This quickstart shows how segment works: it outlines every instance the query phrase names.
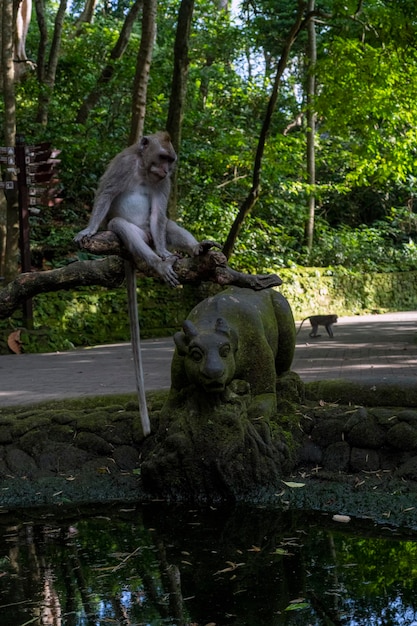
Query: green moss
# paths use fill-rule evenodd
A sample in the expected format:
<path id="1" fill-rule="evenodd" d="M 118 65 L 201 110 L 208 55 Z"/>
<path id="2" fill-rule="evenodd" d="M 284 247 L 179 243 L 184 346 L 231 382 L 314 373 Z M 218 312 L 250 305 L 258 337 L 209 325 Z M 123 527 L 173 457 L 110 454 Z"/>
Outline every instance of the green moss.
<path id="1" fill-rule="evenodd" d="M 17 421 L 12 425 L 11 430 L 13 438 L 17 438 L 21 436 L 25 433 L 30 431 L 34 429 L 40 429 L 41 427 L 45 427 L 45 429 L 49 426 L 50 420 L 41 414 L 34 414 L 26 419 Z"/>
<path id="2" fill-rule="evenodd" d="M 401 386 L 383 384 L 379 385 L 367 385 L 339 380 L 329 380 L 309 383 L 305 384 L 306 399 L 316 401 L 333 402 L 343 404 L 349 404 L 369 406 L 392 406 L 413 407 L 417 406 L 417 388 L 410 386 Z"/>

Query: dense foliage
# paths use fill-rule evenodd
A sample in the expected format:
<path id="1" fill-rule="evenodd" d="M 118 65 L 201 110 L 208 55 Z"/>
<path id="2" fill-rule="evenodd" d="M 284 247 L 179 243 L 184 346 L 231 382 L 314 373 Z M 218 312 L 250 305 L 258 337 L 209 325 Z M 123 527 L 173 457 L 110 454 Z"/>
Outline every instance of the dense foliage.
<path id="1" fill-rule="evenodd" d="M 388 1 L 326 0 L 316 3 L 317 62 L 316 71 L 317 86 L 316 183 L 316 215 L 313 253 L 307 254 L 305 239 L 308 195 L 312 192 L 306 181 L 306 33 L 301 31 L 292 49 L 269 134 L 261 170 L 262 192 L 237 241 L 233 264 L 254 271 L 294 265 L 341 266 L 371 270 L 394 271 L 414 268 L 417 260 L 415 199 L 417 107 L 414 96 L 417 85 L 417 8 L 413 0 Z M 179 167 L 178 217 L 197 235 L 224 242 L 239 207 L 250 187 L 255 150 L 282 45 L 293 20 L 296 3 L 285 0 L 244 0 L 229 13 L 210 0 L 196 1 L 190 45 L 190 68 Z M 140 19 L 135 25 L 124 55 L 113 63 L 115 72 L 110 82 L 101 86 L 101 96 L 84 124 L 75 122 L 81 104 L 94 87 L 119 35 L 129 3 L 98 3 L 94 21 L 76 30 L 75 23 L 82 6 L 74 2 L 66 14 L 55 83 L 50 102 L 47 126 L 35 122 L 40 91 L 46 89 L 33 70 L 16 86 L 18 130 L 30 144 L 47 139 L 61 150 L 62 204 L 31 218 L 33 263 L 39 267 L 57 266 L 77 257 L 72 236 L 86 222 L 99 177 L 112 156 L 127 144 L 135 63 L 140 37 Z M 146 130 L 151 132 L 165 126 L 172 74 L 173 49 L 179 0 L 160 0 L 158 8 L 158 31 L 148 91 Z M 26 47 L 29 59 L 36 59 L 40 34 L 33 16 Z M 58 4 L 46 2 L 46 13 L 51 34 Z"/>

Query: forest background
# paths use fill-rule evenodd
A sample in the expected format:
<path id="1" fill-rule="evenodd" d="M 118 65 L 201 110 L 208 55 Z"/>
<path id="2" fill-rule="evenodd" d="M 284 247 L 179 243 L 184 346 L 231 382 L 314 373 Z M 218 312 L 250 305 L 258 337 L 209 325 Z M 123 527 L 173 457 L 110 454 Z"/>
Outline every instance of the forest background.
<path id="1" fill-rule="evenodd" d="M 234 268 L 252 273 L 278 272 L 283 268 L 322 267 L 328 275 L 339 270 L 360 272 L 404 272 L 415 269 L 417 259 L 415 202 L 417 167 L 417 7 L 414 0 L 244 0 L 229 6 L 227 0 L 174 0 L 66 1 L 35 0 L 26 38 L 15 35 L 23 3 L 1 0 L 1 146 L 13 146 L 20 135 L 30 146 L 46 141 L 60 151 L 59 192 L 62 201 L 30 215 L 31 259 L 34 271 L 57 268 L 89 256 L 74 246 L 73 235 L 87 223 L 99 178 L 113 156 L 144 133 L 168 128 L 180 157 L 169 209 L 172 217 L 185 225 L 198 239 L 211 238 L 221 243 Z M 18 217 L 12 196 L 0 198 L 0 275 L 6 285 L 19 272 Z M 2 162 L 3 181 L 15 174 Z"/>

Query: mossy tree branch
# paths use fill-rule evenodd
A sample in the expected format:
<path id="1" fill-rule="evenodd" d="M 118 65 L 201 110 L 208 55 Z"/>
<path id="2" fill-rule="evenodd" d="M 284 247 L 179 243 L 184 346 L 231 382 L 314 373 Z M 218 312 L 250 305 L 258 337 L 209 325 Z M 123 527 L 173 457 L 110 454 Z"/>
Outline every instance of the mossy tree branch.
<path id="1" fill-rule="evenodd" d="M 40 293 L 72 289 L 82 286 L 91 286 L 95 285 L 113 288 L 122 285 L 125 275 L 124 260 L 130 256 L 122 247 L 117 235 L 110 231 L 103 231 L 94 236 L 82 241 L 83 250 L 99 255 L 108 255 L 107 258 L 78 261 L 61 268 L 48 271 L 25 273 L 20 275 L 0 291 L 0 319 L 7 319 L 26 300 Z M 173 267 L 181 283 L 197 285 L 204 281 L 209 281 L 222 285 L 235 285 L 257 290 L 282 284 L 282 280 L 276 275 L 249 275 L 235 271 L 227 265 L 226 257 L 218 250 L 210 250 L 214 243 L 207 241 L 205 245 L 205 251 L 202 255 L 192 258 L 178 258 Z M 144 261 L 136 266 L 139 273 L 161 279 Z"/>

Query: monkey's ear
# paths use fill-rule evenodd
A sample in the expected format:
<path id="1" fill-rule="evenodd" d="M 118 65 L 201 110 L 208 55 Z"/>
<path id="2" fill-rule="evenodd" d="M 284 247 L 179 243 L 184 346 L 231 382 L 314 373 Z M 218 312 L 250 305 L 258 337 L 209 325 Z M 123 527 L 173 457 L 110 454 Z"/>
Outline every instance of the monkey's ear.
<path id="1" fill-rule="evenodd" d="M 139 144 L 139 151 L 141 152 L 149 145 L 150 141 L 150 140 L 148 136 L 144 136 L 140 139 Z"/>

